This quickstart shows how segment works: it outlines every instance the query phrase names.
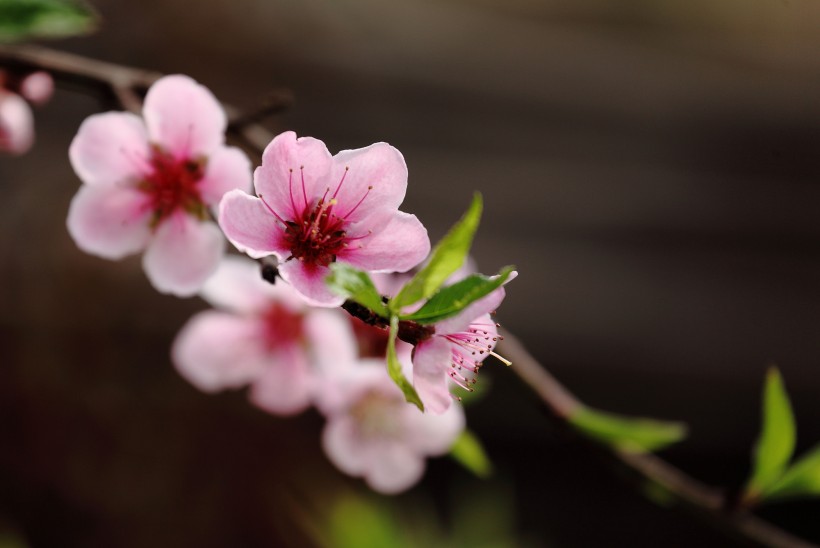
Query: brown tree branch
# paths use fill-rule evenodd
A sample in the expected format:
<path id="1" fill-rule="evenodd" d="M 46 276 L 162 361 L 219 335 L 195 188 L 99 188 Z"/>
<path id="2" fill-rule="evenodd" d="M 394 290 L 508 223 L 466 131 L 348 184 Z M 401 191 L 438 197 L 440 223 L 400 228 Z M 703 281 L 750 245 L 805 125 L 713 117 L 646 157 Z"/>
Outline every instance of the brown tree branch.
<path id="1" fill-rule="evenodd" d="M 700 482 L 655 455 L 631 453 L 609 448 L 606 453 L 618 464 L 632 471 L 637 478 L 658 485 L 679 501 L 720 528 L 740 538 L 762 546 L 785 548 L 801 548 L 815 546 L 746 511 L 729 511 L 729 500 L 723 492 Z M 0 65 L 12 71 L 28 72 L 38 70 L 46 70 L 52 74 L 59 85 L 84 91 L 101 93 L 127 110 L 139 110 L 142 98 L 152 83 L 163 75 L 159 73 L 110 63 L 36 46 L 0 46 Z M 521 342 L 508 332 L 504 332 L 503 349 L 505 354 L 513 363 L 512 369 L 540 398 L 558 420 L 563 422 L 584 404 L 549 373 L 524 347 Z M 289 93 L 279 91 L 258 110 L 244 114 L 231 105 L 223 104 L 229 116 L 229 134 L 259 156 L 274 135 L 259 124 L 258 120 L 284 109 L 293 101 Z"/>

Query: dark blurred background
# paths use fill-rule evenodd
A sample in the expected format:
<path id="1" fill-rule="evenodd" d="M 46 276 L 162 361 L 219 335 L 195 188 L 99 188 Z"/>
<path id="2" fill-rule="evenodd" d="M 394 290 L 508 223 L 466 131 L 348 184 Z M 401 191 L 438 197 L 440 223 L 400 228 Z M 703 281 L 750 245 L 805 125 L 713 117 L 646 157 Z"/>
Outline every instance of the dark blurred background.
<path id="1" fill-rule="evenodd" d="M 51 44 L 100 59 L 192 76 L 234 105 L 253 109 L 271 88 L 289 87 L 297 99 L 292 109 L 269 125 L 324 139 L 332 151 L 386 140 L 404 152 L 411 174 L 404 210 L 416 213 L 437 239 L 466 207 L 473 189 L 485 193 L 486 213 L 473 253 L 486 273 L 513 262 L 520 272 L 498 317 L 549 369 L 589 404 L 611 411 L 687 421 L 692 435 L 663 456 L 702 480 L 731 488 L 743 483 L 759 422 L 759 393 L 767 363 L 780 364 L 798 421 L 798 452 L 820 440 L 820 126 L 820 4 L 812 0 L 773 1 L 531 0 L 245 0 L 96 2 L 104 23 L 94 36 Z M 333 471 L 319 450 L 320 417 L 274 418 L 248 406 L 242 394 L 201 395 L 175 375 L 167 351 L 178 328 L 204 303 L 161 296 L 148 285 L 137 258 L 113 264 L 79 252 L 64 229 L 68 203 L 80 185 L 67 160 L 67 146 L 83 118 L 103 108 L 95 98 L 62 90 L 37 115 L 38 145 L 23 159 L 0 158 L 0 517 L 32 546 L 303 546 L 312 542 L 299 525 L 326 493 L 362 487 Z M 483 369 L 489 394 L 468 409 L 468 424 L 481 435 L 498 469 L 494 479 L 481 484 L 446 458 L 432 462 L 424 484 L 390 503 L 433 513 L 445 529 L 475 492 L 502 493 L 482 507 L 487 516 L 510 514 L 516 539 L 537 546 L 728 546 L 736 541 L 681 510 L 657 506 L 623 484 L 604 460 L 555 433 L 534 397 L 501 365 Z M 820 543 L 819 503 L 805 500 L 763 509 L 765 518 Z"/>

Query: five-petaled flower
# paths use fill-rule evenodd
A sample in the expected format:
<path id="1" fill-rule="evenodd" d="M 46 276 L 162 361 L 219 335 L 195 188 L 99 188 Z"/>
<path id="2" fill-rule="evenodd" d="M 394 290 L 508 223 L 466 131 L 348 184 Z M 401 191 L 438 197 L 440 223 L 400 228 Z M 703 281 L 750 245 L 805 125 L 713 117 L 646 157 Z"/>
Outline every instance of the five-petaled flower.
<path id="1" fill-rule="evenodd" d="M 417 343 L 413 352 L 413 366 L 414 386 L 426 409 L 434 414 L 443 413 L 450 407 L 453 397 L 449 390 L 448 379 L 463 388 L 470 390 L 484 359 L 491 355 L 509 365 L 508 361 L 493 352 L 499 337 L 496 324 L 489 313 L 498 307 L 505 297 L 505 289 L 500 287 L 485 297 L 469 305 L 457 315 L 434 324 L 432 335 Z M 514 271 L 507 281 L 511 280 L 517 275 Z"/>
<path id="2" fill-rule="evenodd" d="M 225 112 L 210 91 L 186 76 L 174 75 L 159 79 L 148 91 L 143 108 L 144 121 L 132 113 L 114 112 L 93 115 L 84 121 L 70 147 L 69 155 L 73 168 L 84 184 L 72 201 L 67 223 L 70 233 L 79 247 L 85 251 L 109 259 L 117 259 L 146 249 L 142 264 L 153 286 L 162 292 L 185 296 L 194 295 L 216 268 L 224 252 L 224 239 L 219 228 L 210 218 L 209 208 L 214 208 L 228 190 L 251 187 L 251 164 L 239 149 L 223 145 L 227 123 Z"/>
<path id="3" fill-rule="evenodd" d="M 363 360 L 349 367 L 341 366 L 329 377 L 317 399 L 317 406 L 328 419 L 322 435 L 322 445 L 329 459 L 342 471 L 352 476 L 363 477 L 371 488 L 381 493 L 392 494 L 405 490 L 414 484 L 423 476 L 426 457 L 445 454 L 465 427 L 464 413 L 460 405 L 453 405 L 445 413 L 438 415 L 420 412 L 416 407 L 407 403 L 402 393 L 391 380 L 382 360 Z"/>
<path id="4" fill-rule="evenodd" d="M 180 332 L 173 346 L 172 359 L 180 374 L 202 391 L 213 392 L 250 385 L 250 399 L 257 406 L 275 414 L 299 413 L 311 404 L 317 380 L 322 373 L 322 363 L 331 367 L 339 361 L 346 363 L 355 358 L 356 348 L 352 330 L 345 315 L 339 310 L 309 308 L 299 294 L 286 284 L 271 285 L 261 278 L 258 265 L 248 258 L 227 256 L 216 272 L 205 284 L 200 295 L 218 309 L 204 311 L 193 317 Z"/>
<path id="5" fill-rule="evenodd" d="M 343 300 L 328 289 L 325 282 L 331 262 L 340 261 L 364 270 L 378 272 L 401 272 L 411 269 L 428 255 L 430 245 L 426 230 L 415 216 L 397 210 L 404 198 L 407 184 L 407 168 L 400 152 L 386 143 L 377 143 L 361 149 L 343 151 L 332 157 L 323 142 L 312 138 L 297 138 L 293 131 L 277 135 L 264 151 L 262 165 L 254 172 L 255 198 L 239 190 L 227 193 L 220 206 L 219 221 L 228 239 L 242 251 L 255 258 L 275 255 L 279 260 L 279 273 L 315 306 L 339 306 Z"/>

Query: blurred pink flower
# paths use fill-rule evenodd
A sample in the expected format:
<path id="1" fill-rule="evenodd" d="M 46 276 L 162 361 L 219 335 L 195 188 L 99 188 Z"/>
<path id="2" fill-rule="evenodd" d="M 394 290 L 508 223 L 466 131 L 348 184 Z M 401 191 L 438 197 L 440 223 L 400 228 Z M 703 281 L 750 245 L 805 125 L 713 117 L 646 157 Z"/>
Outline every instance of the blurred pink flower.
<path id="1" fill-rule="evenodd" d="M 465 427 L 464 411 L 457 405 L 451 406 L 447 412 L 437 415 L 422 413 L 414 406 L 407 403 L 403 395 L 390 378 L 382 360 L 364 360 L 354 366 L 337 369 L 332 382 L 326 382 L 317 400 L 317 407 L 328 417 L 322 436 L 322 445 L 330 461 L 346 474 L 364 478 L 371 488 L 385 494 L 398 493 L 412 486 L 423 476 L 426 457 L 446 454 Z"/>
<path id="2" fill-rule="evenodd" d="M 275 414 L 290 414 L 302 411 L 311 404 L 320 364 L 348 363 L 355 358 L 356 350 L 352 331 L 346 317 L 340 310 L 309 309 L 300 295 L 285 283 L 269 284 L 261 278 L 258 265 L 245 257 L 227 256 L 216 272 L 205 284 L 200 295 L 219 310 L 204 311 L 191 318 L 178 335 L 172 350 L 173 361 L 180 374 L 203 392 L 214 392 L 251 385 L 250 399 L 257 406 Z"/>
<path id="3" fill-rule="evenodd" d="M 0 151 L 18 155 L 27 152 L 31 147 L 34 141 L 34 123 L 31 108 L 22 97 L 12 92 L 0 89 Z"/>
<path id="4" fill-rule="evenodd" d="M 386 143 L 377 143 L 361 149 L 343 151 L 332 157 L 323 142 L 312 138 L 297 138 L 293 132 L 286 132 L 273 139 L 264 152 L 262 166 L 255 171 L 254 182 L 258 198 L 239 191 L 228 192 L 220 207 L 219 221 L 228 239 L 242 251 L 255 258 L 275 255 L 280 260 L 279 273 L 315 306 L 338 306 L 344 301 L 328 289 L 324 281 L 331 263 L 337 260 L 367 271 L 389 272 L 406 271 L 428 256 L 430 245 L 426 230 L 416 217 L 398 210 L 406 192 L 407 168 L 400 152 Z"/>
<path id="5" fill-rule="evenodd" d="M 450 407 L 452 398 L 449 390 L 448 379 L 469 391 L 485 358 L 492 355 L 504 362 L 510 363 L 493 352 L 498 339 L 497 327 L 490 314 L 498 307 L 505 297 L 505 291 L 502 286 L 485 297 L 471 304 L 457 315 L 434 324 L 434 331 L 432 335 L 418 343 L 413 352 L 413 364 L 414 386 L 426 409 L 434 414 L 443 413 Z M 515 271 L 507 281 L 511 281 L 515 276 Z"/>
<path id="6" fill-rule="evenodd" d="M 23 78 L 19 85 L 19 92 L 29 102 L 36 105 L 41 105 L 47 102 L 53 94 L 54 90 L 54 80 L 48 72 L 42 71 L 38 71 L 29 74 Z"/>
<path id="7" fill-rule="evenodd" d="M 93 115 L 84 121 L 70 147 L 69 156 L 75 171 L 84 184 L 72 201 L 67 222 L 69 231 L 79 247 L 85 251 L 109 259 L 117 259 L 144 250 L 143 267 L 156 290 L 181 296 L 193 296 L 216 269 L 224 252 L 224 240 L 218 226 L 211 220 L 208 208 L 216 206 L 228 190 L 251 187 L 250 161 L 240 149 L 224 146 L 224 134 L 227 123 L 224 111 L 211 92 L 187 76 L 175 75 L 161 78 L 148 90 L 143 109 L 144 121 L 132 113 L 114 112 Z"/>

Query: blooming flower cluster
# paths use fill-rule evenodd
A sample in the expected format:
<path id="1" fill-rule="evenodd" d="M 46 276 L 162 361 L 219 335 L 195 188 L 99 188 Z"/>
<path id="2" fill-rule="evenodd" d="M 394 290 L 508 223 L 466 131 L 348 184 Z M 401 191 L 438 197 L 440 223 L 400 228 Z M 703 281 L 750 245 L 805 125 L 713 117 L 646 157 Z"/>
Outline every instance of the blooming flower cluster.
<path id="1" fill-rule="evenodd" d="M 34 124 L 32 112 L 29 104 L 41 105 L 49 100 L 53 92 L 54 86 L 53 79 L 48 73 L 41 71 L 34 72 L 21 77 L 5 71 L 0 70 L 0 151 L 18 155 L 27 152 L 34 142 Z"/>
<path id="2" fill-rule="evenodd" d="M 142 117 L 119 111 L 93 115 L 83 123 L 69 150 L 70 161 L 83 184 L 72 202 L 66 224 L 79 248 L 104 258 L 116 259 L 145 250 L 142 266 L 156 290 L 181 296 L 199 295 L 215 308 L 197 314 L 183 327 L 172 347 L 172 360 L 179 373 L 198 389 L 210 393 L 247 387 L 251 403 L 270 413 L 289 416 L 313 406 L 328 419 L 321 442 L 330 460 L 343 472 L 363 478 L 375 490 L 389 494 L 404 490 L 421 478 L 427 457 L 446 453 L 464 429 L 464 413 L 449 390 L 456 386 L 470 390 L 483 359 L 493 353 L 499 334 L 489 314 L 504 298 L 502 283 L 515 277 L 470 279 L 464 302 L 431 323 L 413 321 L 415 311 L 424 311 L 425 298 L 394 307 L 390 300 L 425 272 L 424 259 L 436 265 L 426 230 L 417 217 L 399 210 L 407 188 L 407 167 L 400 152 L 385 142 L 332 155 L 321 141 L 285 132 L 271 140 L 253 177 L 255 195 L 251 195 L 251 163 L 239 149 L 225 146 L 226 115 L 212 93 L 186 76 L 160 78 L 146 94 Z M 372 293 L 363 302 L 353 301 L 328 280 L 338 267 L 352 268 Z M 244 256 L 224 255 L 225 239 L 253 259 L 276 260 L 276 278 L 264 280 L 258 264 Z M 470 274 L 469 266 L 454 274 L 448 265 L 437 279 L 461 280 Z M 413 394 L 419 407 L 407 404 Z"/>

